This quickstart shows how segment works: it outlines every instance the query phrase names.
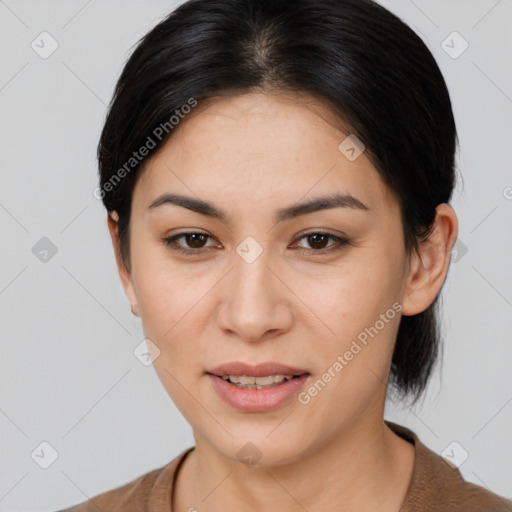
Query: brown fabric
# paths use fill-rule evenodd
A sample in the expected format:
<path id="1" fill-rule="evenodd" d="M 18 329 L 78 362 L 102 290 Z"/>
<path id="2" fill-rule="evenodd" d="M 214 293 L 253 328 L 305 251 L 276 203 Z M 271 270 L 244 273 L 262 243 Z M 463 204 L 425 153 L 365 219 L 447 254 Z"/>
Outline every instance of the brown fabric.
<path id="1" fill-rule="evenodd" d="M 411 482 L 404 502 L 399 512 L 512 512 L 512 502 L 487 490 L 480 486 L 465 481 L 458 469 L 452 467 L 440 456 L 421 443 L 414 432 L 398 424 L 385 420 L 386 424 L 397 434 L 415 446 L 415 462 Z M 175 477 L 180 464 L 194 447 L 190 447 L 164 466 L 149 472 L 124 485 L 97 495 L 89 500 L 59 512 L 171 512 L 171 495 Z"/>

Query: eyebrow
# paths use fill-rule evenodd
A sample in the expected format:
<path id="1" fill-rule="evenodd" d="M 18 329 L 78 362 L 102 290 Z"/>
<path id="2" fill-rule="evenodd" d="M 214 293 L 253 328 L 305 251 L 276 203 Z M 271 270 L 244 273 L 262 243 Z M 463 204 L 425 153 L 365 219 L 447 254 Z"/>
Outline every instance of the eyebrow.
<path id="1" fill-rule="evenodd" d="M 277 223 L 303 215 L 322 210 L 342 207 L 356 209 L 369 212 L 371 209 L 355 197 L 349 194 L 343 194 L 335 193 L 329 195 L 317 197 L 304 202 L 300 202 L 277 210 L 274 216 L 274 221 Z M 148 206 L 148 210 L 152 210 L 166 204 L 172 204 L 183 207 L 206 216 L 217 219 L 229 225 L 230 220 L 229 215 L 218 207 L 204 200 L 177 194 L 165 193 L 158 197 Z"/>

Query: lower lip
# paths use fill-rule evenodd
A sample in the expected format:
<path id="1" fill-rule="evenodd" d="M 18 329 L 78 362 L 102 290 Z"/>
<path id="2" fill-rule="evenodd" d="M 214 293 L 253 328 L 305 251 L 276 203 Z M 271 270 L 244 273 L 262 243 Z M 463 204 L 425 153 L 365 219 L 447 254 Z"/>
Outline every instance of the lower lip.
<path id="1" fill-rule="evenodd" d="M 256 389 L 240 388 L 215 375 L 208 374 L 218 395 L 226 402 L 233 407 L 239 410 L 247 412 L 264 412 L 272 410 L 282 406 L 290 400 L 293 395 L 297 393 L 307 379 L 310 374 L 305 374 L 273 387 L 265 389 Z"/>

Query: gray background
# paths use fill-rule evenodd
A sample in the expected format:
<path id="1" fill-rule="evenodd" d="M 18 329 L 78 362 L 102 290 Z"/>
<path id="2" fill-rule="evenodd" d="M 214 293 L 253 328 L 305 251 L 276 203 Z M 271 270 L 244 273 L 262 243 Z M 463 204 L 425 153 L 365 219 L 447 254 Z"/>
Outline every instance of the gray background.
<path id="1" fill-rule="evenodd" d="M 0 273 L 1 354 L 0 359 L 0 511 L 50 511 L 74 504 L 165 464 L 194 442 L 191 430 L 168 397 L 151 366 L 145 367 L 132 353 L 144 338 L 139 318 L 132 315 L 117 274 L 103 206 L 91 193 L 97 184 L 95 150 L 106 109 L 117 78 L 133 44 L 178 3 L 170 1 L 36 1 L 0 0 L 0 170 L 1 174 L 0 205 L 1 260 Z M 452 203 L 459 217 L 459 239 L 443 292 L 445 347 L 443 368 L 431 381 L 424 403 L 409 412 L 388 402 L 385 417 L 412 428 L 426 445 L 440 454 L 455 440 L 455 455 L 470 454 L 459 468 L 466 479 L 512 499 L 512 411 L 511 358 L 512 278 L 511 265 L 512 179 L 510 153 L 512 137 L 512 0 L 414 0 L 388 0 L 382 3 L 417 31 L 435 55 L 450 89 L 461 145 L 457 163 L 465 184 L 459 181 Z M 43 46 L 39 34 L 45 30 L 59 43 L 56 51 L 44 60 L 30 45 Z M 34 254 L 45 236 L 58 248 L 56 254 Z M 59 455 L 46 470 L 39 466 L 53 461 L 45 440 Z M 463 41 L 450 33 L 456 30 L 469 46 L 462 55 Z M 46 38 L 44 51 L 52 47 Z"/>

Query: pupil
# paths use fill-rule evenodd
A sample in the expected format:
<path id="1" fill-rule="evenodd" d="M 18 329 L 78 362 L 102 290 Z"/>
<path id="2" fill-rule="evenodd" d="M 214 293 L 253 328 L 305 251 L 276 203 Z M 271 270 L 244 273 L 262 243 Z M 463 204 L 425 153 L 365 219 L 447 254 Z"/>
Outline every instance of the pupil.
<path id="1" fill-rule="evenodd" d="M 202 239 L 204 239 L 206 235 L 197 233 L 192 234 L 188 235 L 188 240 L 192 239 L 192 243 L 191 244 L 189 243 L 192 247 L 197 247 L 193 245 L 195 244 L 193 243 L 199 243 L 199 248 L 201 245 L 201 240 L 197 240 L 197 238 L 194 242 L 193 237 L 204 238 Z M 202 240 L 203 242 L 205 241 L 203 240 Z"/>
<path id="2" fill-rule="evenodd" d="M 320 234 L 314 234 L 309 236 L 309 241 L 318 237 L 324 240 L 323 241 L 325 243 L 326 235 Z M 314 240 L 312 244 L 310 241 L 310 245 L 315 246 L 315 242 L 317 244 L 323 245 L 322 241 L 320 241 L 320 242 L 317 239 L 316 242 Z"/>

